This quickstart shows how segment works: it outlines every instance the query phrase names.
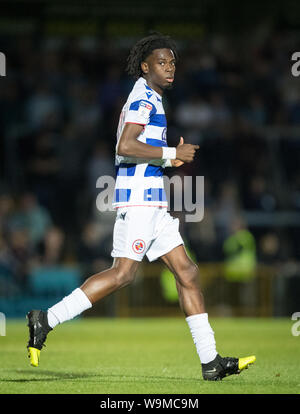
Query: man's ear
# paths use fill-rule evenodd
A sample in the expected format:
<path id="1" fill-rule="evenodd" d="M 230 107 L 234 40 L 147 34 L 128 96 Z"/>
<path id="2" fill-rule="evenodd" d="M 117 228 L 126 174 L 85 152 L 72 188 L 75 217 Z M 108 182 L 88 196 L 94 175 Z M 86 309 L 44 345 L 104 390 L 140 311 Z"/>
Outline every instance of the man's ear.
<path id="1" fill-rule="evenodd" d="M 147 63 L 148 62 L 141 62 L 141 68 L 143 73 L 146 74 L 149 72 L 149 67 Z"/>

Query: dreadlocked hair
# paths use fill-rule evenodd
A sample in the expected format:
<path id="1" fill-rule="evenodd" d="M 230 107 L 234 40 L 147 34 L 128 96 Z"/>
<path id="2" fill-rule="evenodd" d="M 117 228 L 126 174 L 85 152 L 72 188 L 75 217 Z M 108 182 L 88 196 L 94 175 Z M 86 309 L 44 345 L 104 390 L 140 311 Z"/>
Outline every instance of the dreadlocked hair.
<path id="1" fill-rule="evenodd" d="M 127 73 L 137 79 L 143 75 L 141 67 L 141 63 L 151 54 L 153 50 L 166 48 L 172 50 L 174 54 L 176 61 L 178 60 L 178 54 L 175 43 L 169 36 L 162 35 L 161 33 L 155 32 L 148 36 L 143 38 L 136 43 L 132 48 L 127 59 L 127 67 L 126 69 Z"/>

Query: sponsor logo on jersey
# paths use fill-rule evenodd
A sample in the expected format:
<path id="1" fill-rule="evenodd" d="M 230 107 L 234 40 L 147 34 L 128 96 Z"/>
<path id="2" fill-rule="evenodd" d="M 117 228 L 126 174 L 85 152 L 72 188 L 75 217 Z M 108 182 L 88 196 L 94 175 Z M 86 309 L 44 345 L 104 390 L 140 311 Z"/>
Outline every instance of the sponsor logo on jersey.
<path id="1" fill-rule="evenodd" d="M 145 119 L 146 121 L 150 117 L 150 113 L 152 109 L 152 105 L 147 102 L 143 101 L 142 100 L 139 104 L 138 115 Z"/>
<path id="2" fill-rule="evenodd" d="M 145 107 L 147 109 L 151 111 L 152 109 L 152 105 L 147 102 L 143 101 L 141 101 L 139 106 L 141 107 Z"/>

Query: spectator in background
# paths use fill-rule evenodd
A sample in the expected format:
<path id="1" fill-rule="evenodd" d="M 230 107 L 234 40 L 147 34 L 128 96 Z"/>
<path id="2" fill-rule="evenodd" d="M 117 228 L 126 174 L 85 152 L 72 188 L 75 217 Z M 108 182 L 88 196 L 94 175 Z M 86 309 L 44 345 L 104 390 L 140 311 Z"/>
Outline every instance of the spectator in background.
<path id="1" fill-rule="evenodd" d="M 291 187 L 290 199 L 290 203 L 293 209 L 300 211 L 300 170 L 299 170 L 294 173 L 294 182 L 291 183 Z"/>
<path id="2" fill-rule="evenodd" d="M 40 245 L 33 264 L 31 268 L 30 279 L 29 277 L 31 293 L 40 297 L 48 298 L 50 297 L 65 296 L 68 290 L 74 290 L 80 279 L 80 273 L 77 258 L 68 256 L 66 251 L 65 234 L 59 227 L 53 226 L 47 232 L 44 239 Z"/>
<path id="3" fill-rule="evenodd" d="M 215 54 L 211 51 L 201 50 L 197 44 L 195 44 L 195 49 L 193 54 L 191 57 L 192 62 L 190 62 L 189 69 L 192 80 L 192 84 L 199 90 L 200 90 L 202 95 L 208 94 L 214 90 L 217 90 L 220 85 L 220 75 L 217 68 L 217 63 Z"/>
<path id="4" fill-rule="evenodd" d="M 64 111 L 63 105 L 61 99 L 50 89 L 50 85 L 46 81 L 42 81 L 38 81 L 28 100 L 25 105 L 25 111 L 27 120 L 32 129 L 37 130 L 42 127 L 51 120 L 51 124 L 57 128 L 61 123 L 63 121 Z"/>
<path id="5" fill-rule="evenodd" d="M 61 167 L 58 151 L 58 135 L 45 131 L 41 131 L 37 136 L 33 146 L 32 151 L 27 161 L 26 166 L 27 170 L 26 173 L 28 181 L 28 186 L 36 195 L 39 203 L 55 214 L 56 212 L 58 200 L 57 187 L 57 179 L 59 171 Z"/>
<path id="6" fill-rule="evenodd" d="M 72 238 L 80 228 L 80 222 L 81 218 L 78 212 L 80 208 L 80 199 L 84 193 L 84 183 L 85 163 L 87 162 L 89 149 L 93 142 L 94 136 L 89 135 L 88 131 L 84 134 L 78 130 L 75 122 L 66 124 L 61 136 L 57 152 L 57 157 L 59 169 L 57 171 L 57 181 L 55 185 L 55 190 L 58 195 L 58 199 L 56 207 L 56 223 L 64 229 L 68 238 Z"/>
<path id="7" fill-rule="evenodd" d="M 278 81 L 278 87 L 280 94 L 281 100 L 281 104 L 280 106 L 285 115 L 285 124 L 299 125 L 300 121 L 300 88 L 295 86 L 295 78 L 291 75 L 289 66 L 287 67 L 282 76 Z"/>
<path id="8" fill-rule="evenodd" d="M 249 96 L 249 98 L 247 103 L 245 107 L 241 112 L 241 115 L 244 120 L 250 124 L 254 126 L 264 126 L 267 120 L 267 116 L 266 112 L 265 105 L 262 98 L 259 94 L 254 94 Z"/>
<path id="9" fill-rule="evenodd" d="M 261 263 L 268 265 L 273 265 L 278 263 L 283 257 L 281 250 L 281 244 L 279 238 L 275 232 L 271 232 L 267 232 L 260 238 L 258 247 L 258 258 Z"/>
<path id="10" fill-rule="evenodd" d="M 0 176 L 3 172 L 5 182 L 15 185 L 16 194 L 23 188 L 30 188 L 37 199 L 38 204 L 46 208 L 55 224 L 61 226 L 76 244 L 81 230 L 91 216 L 99 189 L 95 186 L 97 178 L 102 175 L 114 176 L 113 165 L 107 163 L 107 151 L 113 150 L 116 119 L 121 101 L 133 85 L 129 79 L 121 76 L 122 69 L 115 64 L 117 57 L 126 50 L 114 40 L 80 39 L 53 38 L 46 36 L 37 38 L 33 35 L 3 40 L 8 52 L 13 58 L 10 62 L 11 68 L 0 91 Z M 218 242 L 229 235 L 227 223 L 239 208 L 272 212 L 282 206 L 282 199 L 287 199 L 290 207 L 299 211 L 300 204 L 298 170 L 299 147 L 297 137 L 282 136 L 279 148 L 266 146 L 266 134 L 259 132 L 255 133 L 255 126 L 291 127 L 299 124 L 300 91 L 297 81 L 290 73 L 290 49 L 297 50 L 298 34 L 268 31 L 266 26 L 265 36 L 248 36 L 234 40 L 225 34 L 213 34 L 188 44 L 182 51 L 185 56 L 178 63 L 176 87 L 164 98 L 173 102 L 168 131 L 168 145 L 177 146 L 179 130 L 187 143 L 202 144 L 195 166 L 182 166 L 188 175 L 201 174 L 219 183 L 221 189 L 213 209 L 206 214 L 213 215 Z M 290 197 L 275 195 L 268 184 L 276 181 L 275 170 L 287 184 Z M 231 190 L 224 190 L 230 177 L 239 177 L 242 187 Z M 11 219 L 0 211 L 0 224 L 7 225 Z M 242 206 L 236 207 L 236 200 L 242 195 Z M 285 153 L 281 152 L 283 140 L 287 144 Z M 10 201 L 5 200 L 3 209 L 9 208 Z M 18 155 L 26 167 L 18 163 Z"/>
<path id="11" fill-rule="evenodd" d="M 103 117 L 105 121 L 101 131 L 101 137 L 104 134 L 111 136 L 115 136 L 115 130 L 114 126 L 118 120 L 119 112 L 120 100 L 123 94 L 122 82 L 121 81 L 122 69 L 116 64 L 112 64 L 107 67 L 106 73 L 103 81 L 100 83 L 98 91 L 98 101 L 101 107 Z M 122 101 L 122 105 L 125 103 Z"/>
<path id="12" fill-rule="evenodd" d="M 233 181 L 226 181 L 221 184 L 218 196 L 215 204 L 213 210 L 214 211 L 216 227 L 218 239 L 218 244 L 222 245 L 224 241 L 231 233 L 231 224 L 236 216 L 240 213 L 240 202 L 238 188 L 237 184 Z"/>
<path id="13" fill-rule="evenodd" d="M 106 141 L 102 140 L 97 140 L 94 145 L 92 149 L 91 154 L 88 161 L 86 171 L 87 185 L 89 193 L 95 203 L 95 195 L 99 194 L 99 189 L 96 188 L 96 183 L 99 177 L 108 176 L 115 177 L 115 169 L 113 164 L 111 161 L 111 157 L 110 146 Z"/>
<path id="14" fill-rule="evenodd" d="M 4 192 L 1 194 L 0 192 L 0 235 L 2 232 L 2 234 L 7 230 L 8 230 L 10 226 L 10 222 L 13 216 L 14 210 L 15 212 L 15 202 L 13 198 L 9 193 Z"/>
<path id="15" fill-rule="evenodd" d="M 2 233 L 0 229 L 0 299 L 2 296 L 6 297 L 10 296 L 18 292 L 15 282 L 15 280 L 13 272 L 14 268 L 11 262 L 11 258 L 9 254 L 8 246 L 3 233 Z"/>
<path id="16" fill-rule="evenodd" d="M 205 130 L 211 126 L 213 121 L 213 110 L 209 102 L 205 100 L 199 95 L 194 93 L 178 106 L 176 112 L 176 118 L 180 126 L 185 130 L 184 135 L 186 142 L 193 144 L 199 144 L 201 140 L 201 131 Z"/>
<path id="17" fill-rule="evenodd" d="M 17 293 L 23 289 L 25 292 L 27 288 L 28 274 L 30 266 L 30 261 L 33 256 L 32 248 L 26 227 L 20 223 L 15 223 L 16 203 L 12 196 L 5 192 L 0 195 L 0 276 L 4 277 L 1 282 L 1 292 L 8 295 Z"/>
<path id="18" fill-rule="evenodd" d="M 97 101 L 97 91 L 96 86 L 90 83 L 81 81 L 83 82 L 70 83 L 68 93 L 68 115 L 73 124 L 78 134 L 89 135 L 95 136 L 99 132 L 102 118 L 102 112 L 101 107 Z"/>
<path id="19" fill-rule="evenodd" d="M 64 72 L 62 69 L 62 53 L 57 50 L 59 46 L 59 40 L 56 40 L 58 44 L 56 46 L 54 38 L 46 40 L 40 59 L 41 61 L 41 67 L 39 72 L 46 81 L 49 86 L 50 90 L 54 93 L 56 97 L 64 91 L 65 83 L 65 79 Z M 57 109 L 60 109 L 59 104 Z"/>
<path id="20" fill-rule="evenodd" d="M 222 135 L 222 129 L 228 127 L 228 126 L 232 120 L 232 112 L 229 106 L 225 101 L 223 94 L 219 92 L 213 92 L 210 96 L 210 101 L 212 113 L 213 125 L 214 123 L 213 128 L 216 128 Z"/>
<path id="21" fill-rule="evenodd" d="M 7 246 L 4 250 L 2 257 L 2 263 L 5 263 L 11 274 L 14 282 L 17 287 L 24 293 L 28 290 L 28 279 L 31 268 L 33 257 L 34 259 L 34 252 L 30 240 L 27 229 L 20 227 L 21 228 L 16 227 L 16 228 L 10 230 L 7 236 Z"/>
<path id="22" fill-rule="evenodd" d="M 65 258 L 65 235 L 63 231 L 58 227 L 52 226 L 47 231 L 44 238 L 40 243 L 37 250 L 37 254 L 35 266 L 50 267 L 62 264 Z"/>
<path id="23" fill-rule="evenodd" d="M 267 182 L 265 178 L 261 176 L 255 176 L 250 178 L 249 188 L 245 198 L 244 203 L 245 208 L 249 210 L 272 211 L 276 210 L 277 204 L 276 199 L 274 195 L 268 190 L 267 186 Z"/>
<path id="24" fill-rule="evenodd" d="M 219 247 L 217 243 L 217 238 L 214 213 L 212 208 L 213 204 L 212 188 L 210 180 L 206 177 L 204 177 L 204 188 L 201 184 L 199 187 L 195 186 L 195 190 L 198 194 L 198 202 L 204 201 L 204 215 L 201 221 L 191 222 L 185 223 L 186 231 L 186 238 L 189 242 L 188 243 L 196 256 L 197 262 L 209 262 L 218 260 L 223 257 L 220 254 Z M 204 200 L 201 200 L 202 196 Z"/>
<path id="25" fill-rule="evenodd" d="M 118 100 L 123 91 L 122 92 L 121 83 L 122 69 L 118 64 L 114 64 L 107 68 L 106 75 L 104 81 L 101 83 L 99 91 L 99 102 L 101 106 L 105 116 L 109 117 L 115 108 L 115 104 Z"/>
<path id="26" fill-rule="evenodd" d="M 193 223 L 187 225 L 188 229 L 188 239 L 189 239 L 191 248 L 194 252 L 196 256 L 198 262 L 212 262 L 218 260 L 220 257 L 220 253 L 218 253 L 217 238 L 214 220 L 214 216 L 210 207 L 206 207 L 204 217 L 202 221 Z"/>
<path id="27" fill-rule="evenodd" d="M 0 129 L 6 132 L 10 132 L 10 129 L 14 127 L 18 123 L 23 121 L 22 100 L 21 92 L 19 82 L 15 79 L 9 79 L 7 82 L 1 83 L 0 100 Z"/>
<path id="28" fill-rule="evenodd" d="M 12 228 L 17 227 L 21 227 L 27 230 L 30 243 L 34 249 L 40 242 L 41 242 L 50 226 L 52 225 L 52 220 L 50 215 L 46 208 L 40 205 L 36 197 L 33 193 L 28 192 L 22 195 L 19 199 L 18 206 L 16 210 L 12 216 L 10 221 L 10 225 Z"/>
<path id="29" fill-rule="evenodd" d="M 256 248 L 256 242 L 254 237 L 247 227 L 245 222 L 241 216 L 236 216 L 231 220 L 230 227 L 231 233 L 228 238 L 224 241 L 223 247 L 224 259 L 224 275 L 228 282 L 225 287 L 228 291 L 226 296 L 230 301 L 231 309 L 235 309 L 238 314 L 249 314 L 249 308 L 255 309 L 257 301 L 256 288 L 255 282 L 257 259 Z"/>
<path id="30" fill-rule="evenodd" d="M 78 258 L 80 263 L 83 268 L 83 273 L 93 274 L 107 268 L 111 260 L 111 234 L 106 232 L 99 223 L 93 221 L 89 221 L 85 226 L 82 233 L 78 246 Z"/>
<path id="31" fill-rule="evenodd" d="M 228 238 L 224 241 L 223 248 L 225 263 L 225 277 L 230 281 L 240 281 L 242 282 L 251 280 L 255 276 L 256 264 L 256 244 L 255 239 L 251 233 L 247 228 L 246 224 L 242 217 L 236 216 L 230 221 L 230 231 L 231 233 Z"/>

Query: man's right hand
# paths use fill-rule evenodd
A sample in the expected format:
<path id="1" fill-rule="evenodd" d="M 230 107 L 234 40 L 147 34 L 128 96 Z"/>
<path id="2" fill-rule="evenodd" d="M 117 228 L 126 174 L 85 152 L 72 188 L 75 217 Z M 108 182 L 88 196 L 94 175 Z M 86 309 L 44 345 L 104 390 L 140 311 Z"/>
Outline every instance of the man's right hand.
<path id="1" fill-rule="evenodd" d="M 178 159 L 182 161 L 187 163 L 191 163 L 194 159 L 195 154 L 196 150 L 200 148 L 199 145 L 187 144 L 183 144 L 179 143 L 179 144 L 176 148 L 176 159 Z"/>

